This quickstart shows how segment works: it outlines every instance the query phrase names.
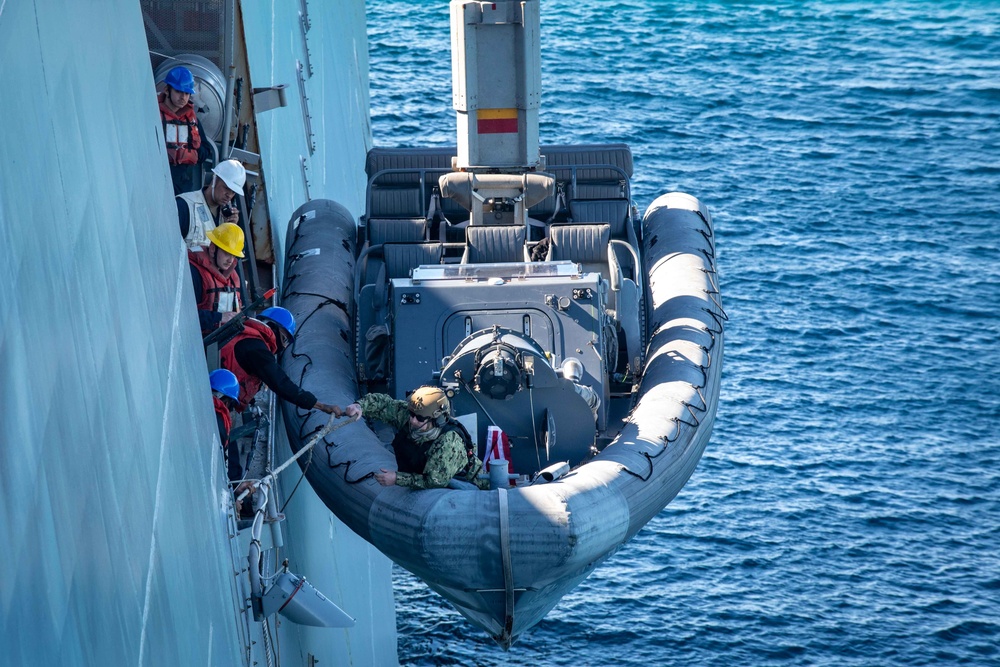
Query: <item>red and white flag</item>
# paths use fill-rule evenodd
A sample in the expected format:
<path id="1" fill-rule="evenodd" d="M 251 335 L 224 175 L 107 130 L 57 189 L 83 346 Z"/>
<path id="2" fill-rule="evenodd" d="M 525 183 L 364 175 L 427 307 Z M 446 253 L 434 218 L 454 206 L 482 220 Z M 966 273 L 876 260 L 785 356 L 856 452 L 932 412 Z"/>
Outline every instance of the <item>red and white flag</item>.
<path id="1" fill-rule="evenodd" d="M 491 425 L 487 427 L 487 433 L 486 454 L 484 462 L 489 470 L 489 465 L 492 460 L 502 460 L 510 462 L 510 447 L 508 437 L 499 427 Z M 507 469 L 512 473 L 512 468 Z"/>

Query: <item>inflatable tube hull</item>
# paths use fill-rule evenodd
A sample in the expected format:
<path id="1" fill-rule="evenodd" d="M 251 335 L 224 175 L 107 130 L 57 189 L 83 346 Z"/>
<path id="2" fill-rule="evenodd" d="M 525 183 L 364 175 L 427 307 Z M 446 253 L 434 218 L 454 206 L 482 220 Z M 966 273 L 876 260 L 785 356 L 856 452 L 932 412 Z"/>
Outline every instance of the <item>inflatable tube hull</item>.
<path id="1" fill-rule="evenodd" d="M 418 576 L 505 647 L 544 617 L 557 601 L 623 545 L 674 498 L 695 469 L 710 436 L 718 402 L 725 315 L 721 306 L 716 274 L 714 237 L 709 212 L 694 197 L 674 192 L 657 199 L 646 212 L 642 223 L 648 335 L 638 400 L 617 437 L 596 456 L 554 482 L 486 492 L 443 489 L 414 491 L 394 486 L 381 488 L 372 475 L 381 468 L 395 469 L 395 457 L 362 421 L 338 430 L 301 461 L 307 477 L 325 503 L 347 525 L 397 563 Z M 324 401 L 346 406 L 357 397 L 351 326 L 355 252 L 353 222 L 342 208 L 331 202 L 313 202 L 296 212 L 289 229 L 288 254 L 282 304 L 300 320 L 296 342 L 282 359 L 286 373 Z M 283 406 L 289 440 L 295 450 L 326 422 L 326 415 Z"/>

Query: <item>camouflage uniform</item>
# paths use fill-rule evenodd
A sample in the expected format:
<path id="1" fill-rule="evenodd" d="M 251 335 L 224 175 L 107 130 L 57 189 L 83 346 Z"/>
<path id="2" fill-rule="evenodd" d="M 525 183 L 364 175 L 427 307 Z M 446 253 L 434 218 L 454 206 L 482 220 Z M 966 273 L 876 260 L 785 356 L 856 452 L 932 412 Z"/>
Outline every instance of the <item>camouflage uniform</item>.
<path id="1" fill-rule="evenodd" d="M 466 467 L 469 461 L 463 439 L 458 432 L 448 431 L 431 441 L 422 445 L 427 450 L 427 461 L 422 474 L 403 472 L 397 472 L 396 485 L 417 489 L 445 488 L 453 477 L 473 483 L 481 489 L 489 489 L 489 479 L 476 479 L 483 467 L 482 461 L 475 457 L 467 477 L 460 474 Z M 387 423 L 398 431 L 409 430 L 409 410 L 406 401 L 397 400 L 388 395 L 375 393 L 366 395 L 355 402 L 362 408 L 363 416 Z"/>

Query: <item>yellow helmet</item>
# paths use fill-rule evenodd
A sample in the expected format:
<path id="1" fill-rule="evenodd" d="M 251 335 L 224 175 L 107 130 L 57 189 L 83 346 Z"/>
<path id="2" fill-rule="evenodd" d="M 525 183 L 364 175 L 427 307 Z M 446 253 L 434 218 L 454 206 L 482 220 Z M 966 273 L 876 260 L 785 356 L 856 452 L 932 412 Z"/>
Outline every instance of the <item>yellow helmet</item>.
<path id="1" fill-rule="evenodd" d="M 215 228 L 206 232 L 206 236 L 217 246 L 226 252 L 239 258 L 245 257 L 243 251 L 245 240 L 244 232 L 237 224 L 225 222 Z"/>
<path id="2" fill-rule="evenodd" d="M 450 403 L 444 391 L 440 387 L 422 386 L 415 390 L 408 398 L 408 409 L 413 413 L 423 417 L 436 419 L 448 413 L 450 409 Z"/>

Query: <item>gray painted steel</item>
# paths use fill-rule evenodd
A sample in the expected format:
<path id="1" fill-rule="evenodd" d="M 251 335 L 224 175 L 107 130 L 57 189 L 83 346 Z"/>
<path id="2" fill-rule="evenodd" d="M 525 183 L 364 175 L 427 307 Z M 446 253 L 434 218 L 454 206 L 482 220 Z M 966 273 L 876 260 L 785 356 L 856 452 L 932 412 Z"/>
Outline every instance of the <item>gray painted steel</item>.
<path id="1" fill-rule="evenodd" d="M 185 251 L 180 243 L 140 8 L 134 0 L 82 3 L 38 1 L 0 3 L 0 89 L 16 92 L 16 108 L 0 125 L 0 272 L 5 287 L 0 294 L 2 380 L 0 384 L 0 536 L 7 558 L 0 598 L 4 665 L 235 665 L 243 662 L 223 500 L 224 475 Z"/>
<path id="2" fill-rule="evenodd" d="M 38 0 L 0 2 L 0 89 L 16 92 L 16 109 L 0 125 L 0 272 L 5 286 L 0 295 L 0 538 L 8 554 L 0 596 L 0 634 L 4 665 L 250 665 L 249 640 L 257 665 L 266 663 L 259 625 L 241 622 L 245 598 L 233 581 L 246 582 L 246 544 L 230 538 L 225 477 L 186 256 L 179 236 L 140 5 L 136 0 L 79 3 Z M 278 630 L 283 657 L 303 665 L 311 654 L 322 664 L 396 664 L 390 563 L 339 523 L 307 488 L 301 488 L 286 508 L 285 539 L 292 568 L 357 616 L 361 627 L 349 630 L 305 628 L 284 621 Z M 324 115 L 323 148 L 310 158 L 314 192 L 337 195 L 361 211 L 365 176 L 361 166 L 368 143 L 367 72 L 364 2 L 311 7 L 311 39 L 323 44 L 332 66 L 319 68 L 308 83 L 311 97 Z M 258 80 L 293 81 L 295 59 L 301 55 L 300 3 L 279 7 L 242 5 L 251 66 Z M 268 181 L 268 205 L 284 219 L 304 197 L 291 176 L 300 170 L 295 113 L 267 117 L 262 150 L 275 177 Z M 286 476 L 289 490 L 299 474 Z"/>
<path id="3" fill-rule="evenodd" d="M 649 336 L 637 402 L 615 440 L 598 455 L 555 482 L 489 492 L 436 489 L 419 491 L 379 486 L 370 475 L 380 468 L 395 468 L 394 457 L 362 421 L 340 430 L 316 449 L 305 473 L 318 494 L 347 525 L 399 564 L 417 575 L 506 647 L 538 621 L 570 590 L 637 532 L 675 496 L 692 473 L 708 441 L 718 401 L 724 315 L 719 298 L 711 217 L 695 198 L 677 192 L 657 199 L 643 217 L 642 234 Z M 287 244 L 287 274 L 282 301 L 300 320 L 300 329 L 292 353 L 284 356 L 285 370 L 325 400 L 345 405 L 357 397 L 351 311 L 354 291 L 354 228 L 348 213 L 332 202 L 312 203 L 315 214 L 294 216 Z M 310 414 L 285 405 L 286 426 L 294 449 L 325 423 L 323 414 Z M 397 332 L 397 341 L 421 336 L 416 325 Z M 411 283 L 403 281 L 393 284 L 406 290 Z"/>

